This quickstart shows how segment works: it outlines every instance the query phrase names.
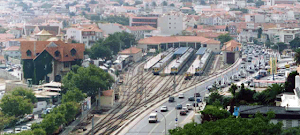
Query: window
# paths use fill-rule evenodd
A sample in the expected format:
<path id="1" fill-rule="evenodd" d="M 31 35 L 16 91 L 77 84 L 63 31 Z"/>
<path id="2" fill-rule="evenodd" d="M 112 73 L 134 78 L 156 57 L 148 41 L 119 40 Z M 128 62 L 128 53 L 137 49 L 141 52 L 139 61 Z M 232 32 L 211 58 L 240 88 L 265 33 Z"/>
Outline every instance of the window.
<path id="1" fill-rule="evenodd" d="M 31 56 L 31 51 L 29 50 L 27 50 L 26 54 L 28 55 L 26 56 Z"/>
<path id="2" fill-rule="evenodd" d="M 64 68 L 69 68 L 69 62 L 64 62 Z"/>
<path id="3" fill-rule="evenodd" d="M 70 51 L 72 56 L 75 56 L 76 52 L 76 50 L 74 48 Z"/>
<path id="4" fill-rule="evenodd" d="M 55 57 L 59 57 L 60 53 L 61 52 L 57 51 L 55 53 Z"/>
<path id="5" fill-rule="evenodd" d="M 207 44 L 204 44 L 203 47 L 207 47 Z"/>

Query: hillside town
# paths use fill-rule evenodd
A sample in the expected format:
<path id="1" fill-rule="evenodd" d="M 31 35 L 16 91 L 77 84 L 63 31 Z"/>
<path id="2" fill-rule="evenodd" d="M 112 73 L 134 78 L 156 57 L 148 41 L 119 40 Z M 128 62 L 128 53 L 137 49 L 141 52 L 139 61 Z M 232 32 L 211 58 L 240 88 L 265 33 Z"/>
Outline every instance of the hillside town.
<path id="1" fill-rule="evenodd" d="M 281 135 L 300 134 L 300 1 L 294 0 L 0 0 L 0 134 L 35 135 L 50 135 L 54 134 L 67 135 L 92 135 L 96 134 L 115 135 L 155 135 L 168 134 L 172 135 L 225 134 L 236 135 L 241 133 L 250 135 L 267 134 Z"/>

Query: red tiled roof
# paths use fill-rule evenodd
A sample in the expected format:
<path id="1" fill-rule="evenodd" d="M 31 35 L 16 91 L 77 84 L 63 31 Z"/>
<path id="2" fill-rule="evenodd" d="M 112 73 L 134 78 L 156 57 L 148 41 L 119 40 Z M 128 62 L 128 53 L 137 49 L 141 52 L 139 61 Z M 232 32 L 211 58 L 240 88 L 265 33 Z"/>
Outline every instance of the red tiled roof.
<path id="1" fill-rule="evenodd" d="M 46 51 L 55 59 L 62 62 L 67 61 L 73 61 L 76 59 L 83 59 L 85 48 L 84 44 L 78 43 L 68 44 L 70 43 L 63 43 L 65 42 L 58 40 L 60 41 L 20 41 L 21 45 L 21 49 L 20 47 L 21 53 L 21 58 L 24 59 L 35 59 L 40 55 L 36 55 L 36 54 L 40 54 L 44 51 Z M 76 51 L 76 53 L 73 57 L 71 54 L 71 50 L 74 48 Z M 59 57 L 55 57 L 55 52 L 57 51 L 61 52 L 60 53 Z M 31 56 L 27 56 L 27 53 L 26 53 L 28 50 L 31 51 Z M 52 46 L 48 46 L 53 43 L 56 45 Z"/>
<path id="2" fill-rule="evenodd" d="M 129 30 L 134 31 L 140 31 L 151 30 L 155 30 L 155 28 L 151 26 L 147 25 L 143 25 L 145 26 L 126 26 Z"/>
<path id="3" fill-rule="evenodd" d="M 105 96 L 112 96 L 114 91 L 112 90 L 105 90 L 107 91 L 102 91 L 102 95 Z"/>
<path id="4" fill-rule="evenodd" d="M 128 54 L 134 54 L 138 53 L 142 51 L 143 50 L 135 47 L 131 47 L 131 48 L 126 49 L 118 53 L 121 54 L 125 54 L 123 55 Z"/>
<path id="5" fill-rule="evenodd" d="M 20 46 L 13 46 L 3 49 L 5 51 L 16 51 L 20 50 Z"/>
<path id="6" fill-rule="evenodd" d="M 206 37 L 196 36 L 172 36 L 168 37 L 158 36 L 153 36 L 155 37 L 151 37 L 139 40 L 139 44 L 155 44 L 168 43 L 185 42 L 199 42 L 203 44 L 220 44 L 220 42 L 212 39 L 204 38 Z"/>
<path id="7" fill-rule="evenodd" d="M 238 42 L 234 40 L 231 40 L 229 41 L 223 44 L 225 45 L 222 47 L 222 51 L 234 51 L 234 49 L 236 49 L 238 47 L 240 51 L 241 44 Z"/>
<path id="8" fill-rule="evenodd" d="M 198 31 L 197 36 L 201 36 L 207 38 L 217 38 L 219 36 L 223 34 L 227 34 L 224 32 L 199 32 Z"/>

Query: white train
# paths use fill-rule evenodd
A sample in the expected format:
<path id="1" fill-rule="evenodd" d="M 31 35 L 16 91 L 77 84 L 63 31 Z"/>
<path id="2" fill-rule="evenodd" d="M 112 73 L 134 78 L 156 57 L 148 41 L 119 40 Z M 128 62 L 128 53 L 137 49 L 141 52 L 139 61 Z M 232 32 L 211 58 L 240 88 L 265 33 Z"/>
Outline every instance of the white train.
<path id="1" fill-rule="evenodd" d="M 153 74 L 155 75 L 159 75 L 160 70 L 161 71 L 172 61 L 174 52 L 178 50 L 179 49 L 175 49 L 174 51 L 174 48 L 172 52 L 171 52 L 161 60 L 157 63 L 154 65 L 152 71 L 153 69 Z"/>
<path id="2" fill-rule="evenodd" d="M 178 60 L 176 60 L 175 66 L 174 64 L 172 68 L 171 66 L 171 73 L 169 74 L 178 74 L 181 69 L 185 64 L 191 57 L 192 56 L 193 56 L 194 49 L 193 48 L 189 48 Z"/>

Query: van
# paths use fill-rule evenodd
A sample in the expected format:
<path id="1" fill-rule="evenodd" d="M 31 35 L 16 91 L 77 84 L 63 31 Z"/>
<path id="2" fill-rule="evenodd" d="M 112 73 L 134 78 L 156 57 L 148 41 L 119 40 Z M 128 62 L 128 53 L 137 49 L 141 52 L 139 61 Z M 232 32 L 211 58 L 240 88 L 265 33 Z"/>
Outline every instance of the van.
<path id="1" fill-rule="evenodd" d="M 188 110 L 192 110 L 193 109 L 191 104 L 186 104 L 186 106 Z"/>
<path id="2" fill-rule="evenodd" d="M 156 113 L 152 113 L 150 114 L 148 119 L 149 123 L 156 123 L 157 121 L 157 114 Z"/>

